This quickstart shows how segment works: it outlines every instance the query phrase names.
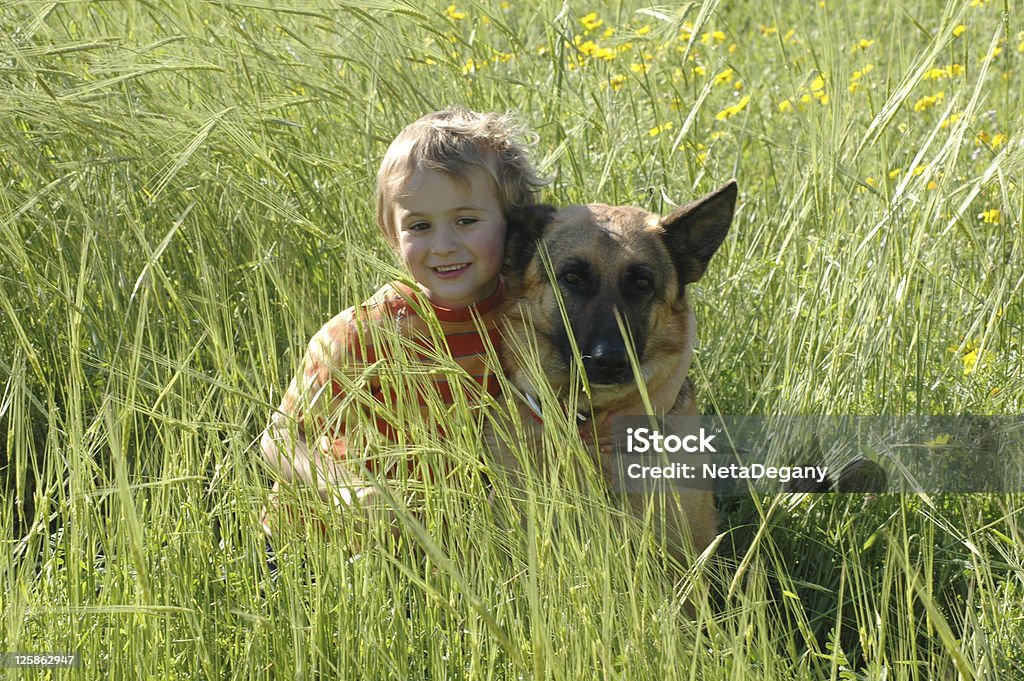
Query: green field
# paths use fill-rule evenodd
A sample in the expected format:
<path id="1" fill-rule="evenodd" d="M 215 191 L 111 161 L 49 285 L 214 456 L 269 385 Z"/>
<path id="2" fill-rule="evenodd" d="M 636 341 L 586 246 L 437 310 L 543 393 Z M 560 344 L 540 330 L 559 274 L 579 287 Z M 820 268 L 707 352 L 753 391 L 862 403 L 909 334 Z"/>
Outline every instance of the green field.
<path id="1" fill-rule="evenodd" d="M 703 412 L 735 415 L 1024 414 L 1024 125 L 1024 10 L 1007 0 L 636 4 L 465 2 L 440 4 L 159 0 L 30 2 L 0 3 L 0 463 L 3 467 L 0 652 L 79 651 L 80 670 L 4 670 L 9 678 L 790 679 L 1024 679 L 1024 498 L 1020 495 L 750 495 L 723 500 L 720 543 L 674 584 L 650 536 L 612 511 L 595 481 L 551 474 L 530 487 L 524 528 L 501 521 L 511 491 L 498 483 L 493 505 L 480 472 L 491 474 L 474 413 L 448 414 L 447 440 L 412 425 L 402 449 L 379 443 L 382 452 L 455 471 L 420 492 L 415 513 L 395 494 L 402 535 L 375 526 L 359 559 L 344 548 L 353 520 L 298 491 L 296 503 L 328 520 L 329 536 L 300 527 L 279 537 L 276 575 L 268 567 L 259 519 L 272 479 L 257 442 L 312 334 L 329 318 L 396 276 L 395 259 L 373 225 L 373 181 L 386 145 L 407 122 L 450 104 L 515 112 L 537 135 L 534 153 L 552 203 L 629 203 L 662 213 L 736 178 L 741 192 L 732 232 L 692 295 L 701 327 L 692 376 Z M 554 428 L 548 444 L 567 468 L 586 468 L 580 442 Z"/>

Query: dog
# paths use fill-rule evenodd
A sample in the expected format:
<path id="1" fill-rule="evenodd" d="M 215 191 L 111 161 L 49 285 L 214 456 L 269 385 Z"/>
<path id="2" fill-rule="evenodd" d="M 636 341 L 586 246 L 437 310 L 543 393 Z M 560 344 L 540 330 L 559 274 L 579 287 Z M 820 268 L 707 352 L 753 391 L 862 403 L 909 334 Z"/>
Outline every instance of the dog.
<path id="1" fill-rule="evenodd" d="M 582 397 L 580 417 L 599 423 L 606 414 L 646 413 L 630 355 L 635 357 L 641 378 L 648 383 L 687 368 L 692 358 L 696 324 L 687 288 L 700 279 L 731 226 L 738 188 L 733 180 L 712 193 L 663 217 L 636 207 L 595 204 L 557 208 L 540 204 L 509 211 L 504 270 L 507 291 L 503 312 L 503 336 L 533 345 L 553 394 L 564 400 L 581 380 L 577 368 L 581 366 L 590 387 Z M 654 527 L 660 528 L 669 553 L 685 564 L 688 552 L 700 553 L 712 543 L 717 531 L 717 513 L 712 492 L 704 490 L 677 491 L 669 494 L 621 493 L 623 504 L 636 517 L 655 512 Z M 535 455 L 532 465 L 544 466 L 540 445 L 544 418 L 538 412 L 536 398 L 540 390 L 515 343 L 503 342 L 499 355 L 505 375 L 521 396 L 515 410 Z M 687 379 L 668 415 L 697 416 L 692 383 Z M 521 472 L 521 462 L 501 444 L 493 447 L 498 464 L 510 471 Z M 595 450 L 600 469 L 609 483 L 610 461 Z"/>

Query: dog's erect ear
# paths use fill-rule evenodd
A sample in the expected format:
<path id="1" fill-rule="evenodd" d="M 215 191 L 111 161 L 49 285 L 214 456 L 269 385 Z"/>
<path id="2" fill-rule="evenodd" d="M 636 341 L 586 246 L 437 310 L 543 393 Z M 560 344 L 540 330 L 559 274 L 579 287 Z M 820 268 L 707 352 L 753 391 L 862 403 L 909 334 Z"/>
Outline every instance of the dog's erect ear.
<path id="1" fill-rule="evenodd" d="M 556 211 L 555 207 L 545 204 L 515 207 L 506 214 L 506 235 L 503 271 L 509 275 L 523 275 L 536 250 L 536 243 L 542 236 L 551 217 Z"/>
<path id="2" fill-rule="evenodd" d="M 716 191 L 700 199 L 681 207 L 662 220 L 663 238 L 671 254 L 677 270 L 680 287 L 699 280 L 703 274 L 711 258 L 721 245 L 729 229 L 733 216 L 737 195 L 737 182 L 733 180 Z"/>

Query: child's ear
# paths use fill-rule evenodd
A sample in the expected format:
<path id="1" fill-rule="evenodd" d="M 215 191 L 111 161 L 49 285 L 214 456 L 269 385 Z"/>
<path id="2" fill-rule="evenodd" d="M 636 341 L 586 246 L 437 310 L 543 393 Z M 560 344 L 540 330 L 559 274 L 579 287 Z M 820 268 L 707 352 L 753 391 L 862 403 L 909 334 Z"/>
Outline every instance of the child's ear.
<path id="1" fill-rule="evenodd" d="M 519 276 L 524 274 L 535 252 L 537 240 L 541 239 L 545 230 L 556 210 L 553 206 L 545 204 L 538 204 L 512 208 L 506 215 L 506 233 L 503 272 L 508 275 Z"/>

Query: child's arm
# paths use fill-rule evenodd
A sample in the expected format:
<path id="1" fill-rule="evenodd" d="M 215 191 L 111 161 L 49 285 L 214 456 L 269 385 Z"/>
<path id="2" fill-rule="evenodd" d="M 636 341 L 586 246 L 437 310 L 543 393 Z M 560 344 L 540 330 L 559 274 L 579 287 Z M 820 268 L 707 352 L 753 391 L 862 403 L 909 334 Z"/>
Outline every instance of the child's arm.
<path id="1" fill-rule="evenodd" d="M 272 415 L 270 423 L 262 435 L 260 444 L 264 459 L 279 472 L 281 482 L 314 485 L 325 499 L 330 489 L 346 482 L 350 478 L 342 463 L 345 452 L 345 442 L 340 433 L 323 434 L 324 424 L 328 423 L 337 403 L 331 380 L 331 372 L 345 361 L 347 335 L 349 330 L 349 315 L 343 313 L 330 321 L 312 338 L 299 371 L 291 382 L 283 398 L 280 408 Z M 308 440 L 316 437 L 315 445 Z"/>

